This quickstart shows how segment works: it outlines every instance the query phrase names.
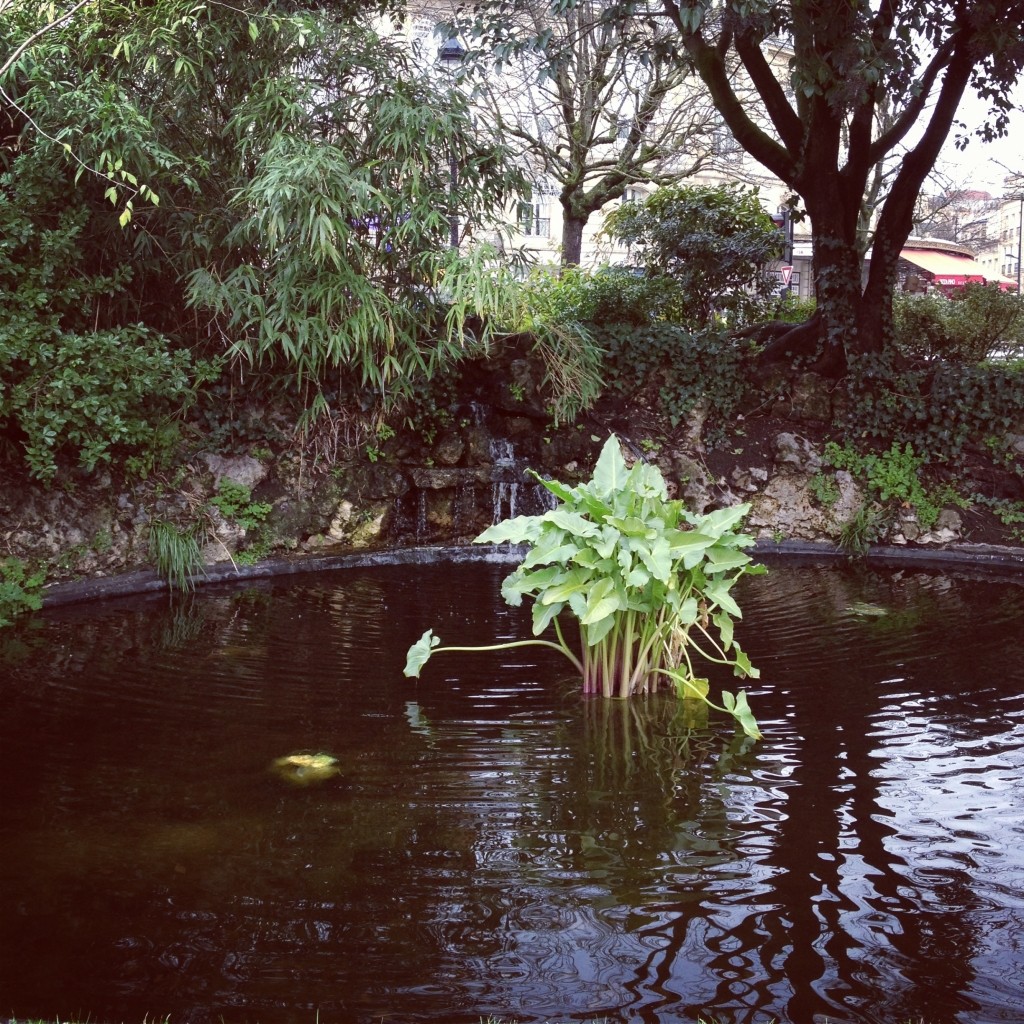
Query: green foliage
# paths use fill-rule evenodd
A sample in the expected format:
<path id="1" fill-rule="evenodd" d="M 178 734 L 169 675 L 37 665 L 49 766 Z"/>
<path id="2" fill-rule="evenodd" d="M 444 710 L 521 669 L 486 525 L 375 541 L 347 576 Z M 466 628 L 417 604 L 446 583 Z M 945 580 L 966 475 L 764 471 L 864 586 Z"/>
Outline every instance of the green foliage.
<path id="1" fill-rule="evenodd" d="M 196 527 L 184 531 L 171 522 L 157 520 L 151 523 L 149 534 L 149 557 L 156 570 L 169 584 L 172 590 L 189 591 L 195 586 L 191 578 L 202 565 L 202 555 L 196 534 Z"/>
<path id="2" fill-rule="evenodd" d="M 909 442 L 902 447 L 895 441 L 888 450 L 877 453 L 861 454 L 848 445 L 841 447 L 833 441 L 825 445 L 825 462 L 838 469 L 844 469 L 865 482 L 872 493 L 883 505 L 913 507 L 922 528 L 928 531 L 935 523 L 941 509 L 929 494 L 919 478 L 925 461 L 922 456 L 917 455 Z"/>
<path id="3" fill-rule="evenodd" d="M 753 539 L 733 531 L 749 507 L 737 506 L 696 517 L 678 500 L 670 500 L 659 469 L 641 461 L 628 468 L 614 435 L 605 445 L 590 482 L 572 487 L 534 475 L 558 500 L 556 508 L 540 516 L 518 517 L 492 526 L 475 539 L 479 543 L 526 543 L 530 549 L 523 562 L 502 584 L 505 602 L 517 607 L 525 595 L 533 598 L 533 634 L 538 638 L 552 625 L 558 642 L 537 639 L 483 647 L 496 650 L 533 643 L 553 647 L 566 655 L 583 676 L 584 692 L 621 697 L 652 692 L 667 681 L 681 698 L 709 702 L 707 680 L 694 674 L 692 655 L 732 667 L 738 677 L 758 675 L 734 639 L 734 620 L 742 614 L 730 591 L 743 574 L 762 571 L 743 550 Z M 752 739 L 761 736 L 743 693 L 722 692 L 722 707 Z M 430 630 L 410 650 L 405 674 L 416 677 L 433 652 L 465 649 L 441 648 Z M 563 613 L 576 619 L 583 653 L 578 657 L 564 640 L 560 617 Z"/>
<path id="4" fill-rule="evenodd" d="M 924 367 L 902 368 L 886 357 L 861 357 L 852 365 L 847 385 L 853 400 L 841 423 L 852 437 L 888 443 L 893 437 L 911 443 L 915 452 L 928 462 L 955 462 L 962 457 L 968 442 L 1012 431 L 1024 416 L 1024 368 L 1011 364 L 971 366 L 941 363 Z"/>
<path id="5" fill-rule="evenodd" d="M 840 497 L 839 488 L 834 476 L 818 473 L 811 477 L 808 483 L 809 491 L 818 503 L 827 508 L 833 507 L 838 501 Z"/>
<path id="6" fill-rule="evenodd" d="M 972 283 L 948 297 L 936 292 L 925 295 L 899 294 L 893 299 L 897 349 L 910 357 L 929 362 L 940 360 L 950 362 L 977 363 L 997 353 L 1004 357 L 1024 354 L 1024 304 L 1015 294 L 1001 291 L 998 286 Z"/>
<path id="7" fill-rule="evenodd" d="M 605 377 L 608 387 L 625 396 L 633 394 L 654 380 L 657 385 L 660 406 L 674 426 L 684 420 L 700 402 L 708 415 L 708 427 L 712 432 L 733 416 L 746 397 L 751 386 L 748 358 L 752 350 L 739 344 L 720 329 L 693 330 L 667 323 L 638 326 L 614 323 L 593 327 L 594 339 L 605 351 Z"/>
<path id="8" fill-rule="evenodd" d="M 219 485 L 217 495 L 210 499 L 210 504 L 216 508 L 226 520 L 237 524 L 247 530 L 257 530 L 264 522 L 272 507 L 269 503 L 253 501 L 250 489 L 241 484 L 223 478 Z"/>
<path id="9" fill-rule="evenodd" d="M 757 190 L 733 185 L 703 186 L 665 186 L 643 201 L 622 204 L 606 221 L 606 233 L 632 248 L 634 260 L 651 274 L 667 276 L 679 285 L 681 308 L 687 324 L 696 328 L 710 324 L 716 315 L 742 320 L 748 305 L 772 291 L 776 285 L 765 273 L 766 265 L 781 255 L 781 236 L 759 202 Z"/>
<path id="10" fill-rule="evenodd" d="M 679 285 L 672 279 L 663 275 L 651 276 L 623 266 L 603 266 L 591 271 L 572 266 L 564 266 L 555 271 L 544 267 L 534 269 L 527 280 L 528 287 L 549 319 L 573 320 L 588 324 L 604 325 L 609 323 L 643 325 L 676 318 L 681 302 Z"/>
<path id="11" fill-rule="evenodd" d="M 60 183 L 37 154 L 26 154 L 0 177 L 0 307 L 6 311 L 0 322 L 0 423 L 15 435 L 31 474 L 44 481 L 53 480 L 62 461 L 90 470 L 115 456 L 129 457 L 128 469 L 143 476 L 162 460 L 178 441 L 176 418 L 194 400 L 196 386 L 210 370 L 207 364 L 195 362 L 189 352 L 174 348 L 167 337 L 141 324 L 111 324 L 110 309 L 118 306 L 132 277 L 128 268 L 115 266 L 107 271 L 90 257 L 87 242 L 95 217 L 85 206 L 66 205 Z"/>
<path id="12" fill-rule="evenodd" d="M 371 31 L 369 12 L 354 4 L 304 10 L 271 0 L 252 9 L 180 0 L 115 3 L 84 7 L 73 20 L 41 37 L 14 65 L 4 84 L 15 105 L 7 151 L 36 154 L 67 195 L 76 173 L 75 202 L 88 203 L 95 214 L 86 243 L 90 256 L 112 251 L 130 297 L 109 326 L 120 330 L 132 305 L 147 326 L 191 332 L 190 344 L 232 353 L 247 369 L 262 364 L 300 381 L 299 394 L 341 408 L 355 392 L 374 394 L 378 402 L 410 392 L 414 379 L 437 374 L 458 359 L 486 348 L 487 339 L 467 330 L 468 318 L 478 324 L 490 273 L 486 262 L 448 252 L 449 209 L 454 206 L 466 231 L 483 232 L 526 183 L 499 148 L 478 143 L 466 100 L 413 67 L 408 49 Z M 32 31 L 34 14 L 21 4 L 18 25 L 0 26 L 0 50 L 12 49 Z M 184 317 L 182 281 L 196 316 Z M 460 169 L 453 189 L 449 157 Z"/>
<path id="13" fill-rule="evenodd" d="M 1024 540 L 1024 502 L 992 498 L 978 494 L 973 494 L 970 500 L 975 504 L 990 509 L 1004 526 L 1010 527 L 1013 535 L 1018 541 Z"/>
<path id="14" fill-rule="evenodd" d="M 748 316 L 748 320 L 763 319 L 773 319 L 796 324 L 802 323 L 809 319 L 815 313 L 817 306 L 816 299 L 812 297 L 802 297 L 791 291 L 765 303 L 764 315 L 759 318 L 755 312 L 753 317 Z"/>
<path id="15" fill-rule="evenodd" d="M 266 528 L 266 520 L 272 510 L 272 505 L 267 502 L 254 501 L 250 489 L 242 484 L 223 478 L 218 486 L 218 493 L 210 499 L 209 505 L 216 509 L 225 520 L 238 526 L 245 530 L 244 545 L 235 557 L 241 564 L 254 564 L 267 555 L 272 547 L 273 540 Z"/>
<path id="16" fill-rule="evenodd" d="M 39 610 L 42 606 L 42 597 L 40 592 L 45 581 L 45 572 L 41 570 L 32 571 L 21 558 L 8 557 L 0 560 L 0 627 L 10 625 L 14 618 L 24 613 Z"/>
<path id="17" fill-rule="evenodd" d="M 853 516 L 842 526 L 838 543 L 840 548 L 852 558 L 864 557 L 868 552 L 871 545 L 878 539 L 881 526 L 881 517 L 877 509 L 869 505 L 864 505 L 857 509 Z"/>

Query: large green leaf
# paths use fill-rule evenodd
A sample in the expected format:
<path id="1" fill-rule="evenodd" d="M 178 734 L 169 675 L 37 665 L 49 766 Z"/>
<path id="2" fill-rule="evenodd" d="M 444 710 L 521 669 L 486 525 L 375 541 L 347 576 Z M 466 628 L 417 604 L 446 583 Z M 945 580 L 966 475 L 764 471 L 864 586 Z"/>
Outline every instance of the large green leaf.
<path id="1" fill-rule="evenodd" d="M 730 581 L 717 579 L 709 582 L 705 589 L 706 597 L 713 603 L 718 605 L 725 611 L 736 618 L 742 618 L 742 612 L 739 606 L 729 593 Z"/>
<path id="2" fill-rule="evenodd" d="M 532 470 L 527 470 L 528 474 L 542 486 L 564 503 L 569 504 L 575 500 L 574 490 L 566 485 L 558 481 L 544 477 Z"/>
<path id="3" fill-rule="evenodd" d="M 705 571 L 709 573 L 718 573 L 741 567 L 749 563 L 752 559 L 744 553 L 735 549 L 716 545 L 708 549 L 706 553 L 708 561 L 708 565 Z"/>
<path id="4" fill-rule="evenodd" d="M 581 617 L 581 624 L 589 626 L 614 613 L 624 608 L 625 602 L 621 595 L 617 592 L 611 579 L 606 578 L 596 582 L 588 593 L 586 613 Z"/>
<path id="5" fill-rule="evenodd" d="M 539 602 L 535 602 L 532 609 L 532 631 L 534 636 L 540 636 L 561 611 L 565 607 L 563 603 L 555 603 L 548 605 L 544 605 Z"/>
<path id="6" fill-rule="evenodd" d="M 565 537 L 563 533 L 554 538 L 557 546 L 539 545 L 531 550 L 525 557 L 520 567 L 524 569 L 539 565 L 554 563 L 565 565 L 572 559 L 579 549 L 576 543 L 556 543 Z"/>
<path id="7" fill-rule="evenodd" d="M 536 517 L 519 516 L 513 519 L 504 520 L 487 528 L 474 539 L 474 543 L 524 543 L 533 542 L 540 534 L 540 525 Z"/>
<path id="8" fill-rule="evenodd" d="M 432 634 L 432 630 L 428 629 L 417 642 L 410 647 L 407 656 L 407 662 L 403 674 L 408 677 L 418 678 L 423 665 L 429 660 L 432 650 L 440 644 L 440 639 Z"/>
<path id="9" fill-rule="evenodd" d="M 633 516 L 622 518 L 615 516 L 611 516 L 605 521 L 611 526 L 617 529 L 624 535 L 630 537 L 643 537 L 647 539 L 654 539 L 658 532 L 650 526 L 643 519 Z"/>
<path id="10" fill-rule="evenodd" d="M 663 582 L 667 582 L 673 573 L 674 555 L 667 539 L 659 536 L 647 550 L 637 550 L 637 555 L 654 578 Z"/>
<path id="11" fill-rule="evenodd" d="M 601 619 L 591 625 L 583 627 L 584 634 L 586 643 L 588 647 L 592 647 L 602 642 L 606 637 L 615 627 L 617 620 L 616 616 L 612 615 L 608 615 Z"/>
<path id="12" fill-rule="evenodd" d="M 750 509 L 749 503 L 744 503 L 713 511 L 702 517 L 700 524 L 701 532 L 716 539 L 720 537 L 745 518 Z"/>
<path id="13" fill-rule="evenodd" d="M 596 536 L 601 533 L 601 527 L 578 513 L 562 507 L 546 513 L 545 519 L 571 534 L 578 537 L 585 538 Z"/>
<path id="14" fill-rule="evenodd" d="M 579 593 L 589 588 L 592 577 L 591 573 L 583 569 L 574 569 L 562 574 L 560 581 L 549 586 L 539 594 L 537 599 L 543 604 L 549 604 L 566 601 L 574 594 Z"/>
<path id="15" fill-rule="evenodd" d="M 605 499 L 611 495 L 621 491 L 625 484 L 628 474 L 628 469 L 621 452 L 620 444 L 616 435 L 611 435 L 605 444 L 597 462 L 591 483 L 595 495 Z"/>
<path id="16" fill-rule="evenodd" d="M 735 697 L 728 691 L 723 691 L 722 696 L 724 706 L 734 718 L 744 733 L 753 739 L 758 740 L 762 738 L 757 722 L 748 704 L 746 692 L 741 690 Z"/>
<path id="17" fill-rule="evenodd" d="M 720 635 L 720 640 L 723 650 L 728 651 L 733 644 L 734 628 L 733 618 L 721 609 L 713 614 L 712 619 Z"/>

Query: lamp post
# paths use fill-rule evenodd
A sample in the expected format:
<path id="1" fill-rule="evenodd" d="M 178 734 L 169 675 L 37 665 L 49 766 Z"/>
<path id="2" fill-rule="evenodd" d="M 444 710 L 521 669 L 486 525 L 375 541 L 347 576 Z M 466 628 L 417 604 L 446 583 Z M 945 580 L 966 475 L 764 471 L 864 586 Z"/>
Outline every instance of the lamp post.
<path id="1" fill-rule="evenodd" d="M 1019 207 L 1018 230 L 1018 242 L 1016 259 L 1017 261 L 1016 282 L 1018 301 L 1021 297 L 1022 269 L 1022 240 L 1024 240 L 1024 190 L 1018 194 Z"/>
<path id="2" fill-rule="evenodd" d="M 459 223 L 456 199 L 458 180 L 458 166 L 456 149 L 453 139 L 450 150 L 450 191 L 449 206 L 450 244 L 453 249 L 459 249 Z M 453 81 L 459 65 L 465 57 L 466 52 L 456 38 L 449 38 L 439 48 L 438 59 Z"/>
<path id="3" fill-rule="evenodd" d="M 1018 214 L 1018 233 L 1016 259 L 1017 263 L 1016 276 L 1016 290 L 1018 299 L 1021 299 L 1022 271 L 1022 242 L 1024 242 L 1024 174 L 1014 173 L 1004 180 L 1006 184 L 1012 183 L 1016 191 L 1006 196 L 1004 200 L 1017 201 L 1019 205 Z M 1004 255 L 1014 258 L 1012 253 L 1008 252 Z"/>

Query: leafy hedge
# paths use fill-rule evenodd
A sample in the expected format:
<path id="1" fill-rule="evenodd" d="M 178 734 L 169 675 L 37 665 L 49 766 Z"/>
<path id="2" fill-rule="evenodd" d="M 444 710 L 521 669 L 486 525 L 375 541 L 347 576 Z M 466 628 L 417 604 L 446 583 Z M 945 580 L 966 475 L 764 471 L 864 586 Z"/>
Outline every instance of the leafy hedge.
<path id="1" fill-rule="evenodd" d="M 624 395 L 635 393 L 653 380 L 658 382 L 660 403 L 674 426 L 686 417 L 703 401 L 711 428 L 732 416 L 744 401 L 753 383 L 747 359 L 752 350 L 719 330 L 691 330 L 674 324 L 662 323 L 643 325 L 613 323 L 593 327 L 594 339 L 605 349 L 605 379 L 608 387 Z"/>
<path id="2" fill-rule="evenodd" d="M 979 444 L 992 436 L 1024 431 L 1024 369 L 1018 364 L 984 364 L 975 366 L 941 363 L 922 368 L 899 369 L 886 357 L 864 357 L 853 368 L 848 382 L 852 401 L 841 422 L 852 436 L 886 442 L 896 437 L 932 462 L 956 462 L 970 443 Z"/>
<path id="3" fill-rule="evenodd" d="M 99 462 L 111 460 L 115 449 L 128 458 L 128 469 L 143 474 L 155 464 L 177 437 L 171 418 L 194 399 L 196 365 L 189 351 L 173 350 L 169 338 L 140 324 L 112 325 L 105 312 L 123 296 L 132 274 L 124 267 L 105 272 L 95 265 L 82 241 L 90 225 L 89 208 L 69 203 L 61 193 L 61 177 L 30 156 L 16 160 L 12 170 L 0 176 L 0 385 L 0 430 L 19 448 L 31 474 L 44 481 L 54 480 L 62 459 L 91 471 Z"/>

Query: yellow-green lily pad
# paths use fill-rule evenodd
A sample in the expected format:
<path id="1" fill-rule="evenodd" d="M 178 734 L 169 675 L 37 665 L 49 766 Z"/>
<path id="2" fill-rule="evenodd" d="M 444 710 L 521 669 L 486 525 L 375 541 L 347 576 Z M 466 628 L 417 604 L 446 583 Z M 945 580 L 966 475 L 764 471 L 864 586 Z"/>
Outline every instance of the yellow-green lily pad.
<path id="1" fill-rule="evenodd" d="M 296 786 L 308 786 L 321 783 L 341 773 L 337 759 L 325 753 L 298 753 L 276 758 L 271 765 L 271 770 L 282 779 Z"/>

